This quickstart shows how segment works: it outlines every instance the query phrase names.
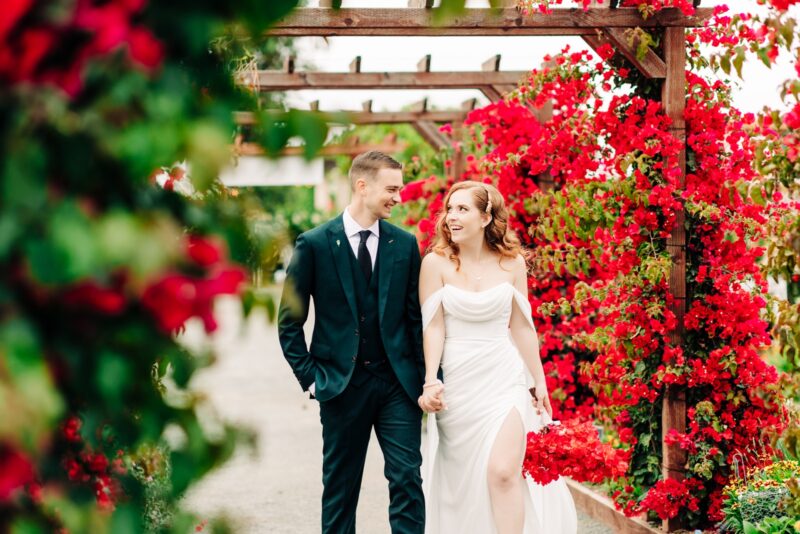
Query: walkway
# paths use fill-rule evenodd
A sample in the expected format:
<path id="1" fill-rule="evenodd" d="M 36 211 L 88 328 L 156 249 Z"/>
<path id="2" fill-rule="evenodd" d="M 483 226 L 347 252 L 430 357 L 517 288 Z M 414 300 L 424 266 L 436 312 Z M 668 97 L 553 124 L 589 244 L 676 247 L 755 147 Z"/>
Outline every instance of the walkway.
<path id="1" fill-rule="evenodd" d="M 185 336 L 187 344 L 213 343 L 220 356 L 215 365 L 199 373 L 193 381 L 194 387 L 205 393 L 221 416 L 227 420 L 252 428 L 258 435 L 257 449 L 252 452 L 241 451 L 219 470 L 211 473 L 187 495 L 187 506 L 208 517 L 221 512 L 229 517 L 237 534 L 313 534 L 319 532 L 321 481 L 321 434 L 317 404 L 302 393 L 280 351 L 275 324 L 269 323 L 262 312 L 255 313 L 244 323 L 234 300 L 221 301 L 217 309 L 220 329 L 211 341 L 206 340 L 197 325 L 190 325 Z M 368 453 L 357 517 L 358 532 L 368 534 L 388 534 L 388 495 L 380 450 L 374 438 Z M 611 534 L 611 530 L 582 516 L 579 534 Z"/>

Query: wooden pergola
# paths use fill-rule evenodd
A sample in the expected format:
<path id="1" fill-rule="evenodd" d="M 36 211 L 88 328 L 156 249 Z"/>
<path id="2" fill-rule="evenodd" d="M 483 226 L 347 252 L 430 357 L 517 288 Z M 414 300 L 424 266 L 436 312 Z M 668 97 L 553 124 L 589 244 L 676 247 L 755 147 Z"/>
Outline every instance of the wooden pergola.
<path id="1" fill-rule="evenodd" d="M 241 72 L 236 79 L 237 84 L 256 92 L 341 89 L 479 89 L 492 103 L 502 99 L 503 95 L 514 89 L 529 73 L 525 71 L 500 71 L 501 54 L 495 55 L 483 63 L 480 71 L 463 71 L 431 72 L 432 55 L 428 54 L 419 61 L 415 72 L 362 72 L 361 67 L 361 56 L 356 56 L 350 64 L 349 72 L 296 72 L 294 58 L 287 58 L 281 70 L 258 70 Z M 437 124 L 451 123 L 457 133 L 468 112 L 476 107 L 475 98 L 463 102 L 460 110 L 429 110 L 427 98 L 400 112 L 372 112 L 372 100 L 365 101 L 360 112 L 329 112 L 326 117 L 330 123 L 371 124 L 390 124 L 409 123 L 427 143 L 437 150 L 442 150 L 452 146 L 452 138 L 442 133 Z M 465 166 L 464 155 L 458 150 L 449 172 L 454 176 L 462 173 Z M 350 155 L 352 146 L 344 147 L 328 146 L 319 154 L 324 155 L 346 153 Z M 239 153 L 258 154 L 258 148 L 245 143 L 237 145 Z M 536 109 L 535 113 L 540 120 L 546 120 L 548 111 Z M 252 122 L 246 115 L 240 114 L 237 118 L 242 125 Z M 318 100 L 311 104 L 311 110 L 319 111 Z M 389 145 L 376 146 L 371 149 L 384 151 Z"/>
<path id="2" fill-rule="evenodd" d="M 695 15 L 687 17 L 675 8 L 663 10 L 645 20 L 635 8 L 591 7 L 587 9 L 555 9 L 549 14 L 533 13 L 525 16 L 513 7 L 498 9 L 468 9 L 462 14 L 437 24 L 431 0 L 411 0 L 409 8 L 299 8 L 269 30 L 270 35 L 281 36 L 580 36 L 594 49 L 608 42 L 648 78 L 662 80 L 661 102 L 672 123 L 669 131 L 685 144 L 686 134 L 684 116 L 686 96 L 686 28 L 701 26 L 714 12 L 709 8 L 698 8 Z M 484 66 L 484 71 L 476 74 L 427 72 L 429 68 L 416 73 L 373 74 L 361 73 L 359 59 L 351 65 L 351 73 L 321 74 L 283 72 L 280 76 L 262 72 L 256 74 L 256 79 L 242 79 L 239 83 L 250 83 L 276 90 L 305 89 L 344 85 L 399 88 L 406 86 L 413 88 L 433 87 L 447 83 L 459 83 L 453 79 L 462 76 L 494 101 L 509 88 L 505 74 Z M 682 387 L 669 386 L 662 405 L 662 471 L 664 478 L 683 480 L 687 455 L 677 446 L 664 443 L 663 438 L 671 428 L 684 433 L 686 429 L 686 396 Z M 672 260 L 670 287 L 678 328 L 671 334 L 673 343 L 682 345 L 685 337 L 683 321 L 687 307 L 686 286 L 686 236 L 684 226 L 685 214 L 679 211 L 676 223 L 667 244 Z M 578 504 L 592 515 L 627 532 L 652 532 L 643 521 L 626 519 L 614 509 L 610 499 L 598 495 L 580 485 L 572 484 L 571 489 Z M 383 114 L 367 112 L 351 117 L 352 122 L 366 124 L 370 120 L 385 122 L 443 121 L 458 120 L 438 112 L 423 110 L 419 111 Z M 635 28 L 663 30 L 662 55 L 650 50 L 640 59 L 628 32 Z M 680 186 L 685 186 L 686 148 L 679 154 Z M 675 520 L 663 521 L 662 528 L 669 533 L 681 527 Z M 513 0 L 502 0 L 505 5 L 514 4 Z M 330 0 L 323 0 L 322 5 L 330 5 Z"/>

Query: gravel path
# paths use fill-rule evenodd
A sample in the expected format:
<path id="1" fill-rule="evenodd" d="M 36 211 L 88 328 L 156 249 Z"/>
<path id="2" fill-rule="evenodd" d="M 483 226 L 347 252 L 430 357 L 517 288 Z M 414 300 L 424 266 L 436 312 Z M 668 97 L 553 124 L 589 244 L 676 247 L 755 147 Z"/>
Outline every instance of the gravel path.
<path id="1" fill-rule="evenodd" d="M 198 324 L 190 324 L 184 337 L 186 344 L 196 346 L 212 343 L 218 351 L 219 359 L 213 366 L 198 373 L 193 380 L 193 387 L 207 396 L 216 410 L 225 420 L 252 428 L 258 436 L 256 451 L 240 451 L 220 469 L 210 474 L 194 487 L 186 497 L 186 506 L 203 516 L 226 514 L 238 533 L 310 534 L 319 532 L 321 481 L 321 432 L 317 404 L 302 393 L 281 353 L 275 325 L 269 323 L 263 313 L 256 312 L 244 322 L 235 301 L 223 300 L 218 303 L 217 314 L 220 328 L 212 339 L 205 338 Z M 388 493 L 380 450 L 373 436 L 368 454 L 357 515 L 358 532 L 368 534 L 388 533 Z M 610 534 L 612 530 L 580 515 L 579 534 Z"/>

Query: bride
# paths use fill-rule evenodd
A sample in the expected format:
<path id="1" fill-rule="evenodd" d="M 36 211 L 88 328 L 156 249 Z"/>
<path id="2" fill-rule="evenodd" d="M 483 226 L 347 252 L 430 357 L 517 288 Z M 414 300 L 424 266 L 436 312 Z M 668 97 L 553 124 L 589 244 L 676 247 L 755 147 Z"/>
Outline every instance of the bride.
<path id="1" fill-rule="evenodd" d="M 455 183 L 444 200 L 445 209 L 436 225 L 437 236 L 431 251 L 422 262 L 419 291 L 422 308 L 426 378 L 419 405 L 428 415 L 429 450 L 423 475 L 426 494 L 426 533 L 572 534 L 577 531 L 576 511 L 568 490 L 562 479 L 543 487 L 522 477 L 527 432 L 539 429 L 553 415 L 527 296 L 527 265 L 519 240 L 507 226 L 508 215 L 501 195 L 494 186 L 472 181 Z M 536 388 L 529 391 L 531 377 Z M 443 382 L 437 377 L 441 368 Z"/>

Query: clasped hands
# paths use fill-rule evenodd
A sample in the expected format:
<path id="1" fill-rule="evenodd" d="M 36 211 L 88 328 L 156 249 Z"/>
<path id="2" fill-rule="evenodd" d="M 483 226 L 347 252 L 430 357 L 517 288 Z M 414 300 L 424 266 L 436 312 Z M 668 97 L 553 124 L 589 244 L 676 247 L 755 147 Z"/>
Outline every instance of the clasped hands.
<path id="1" fill-rule="evenodd" d="M 444 384 L 439 380 L 436 381 L 424 384 L 423 387 L 423 393 L 418 399 L 418 404 L 422 410 L 428 413 L 436 413 L 444 409 L 448 409 L 444 397 Z"/>

